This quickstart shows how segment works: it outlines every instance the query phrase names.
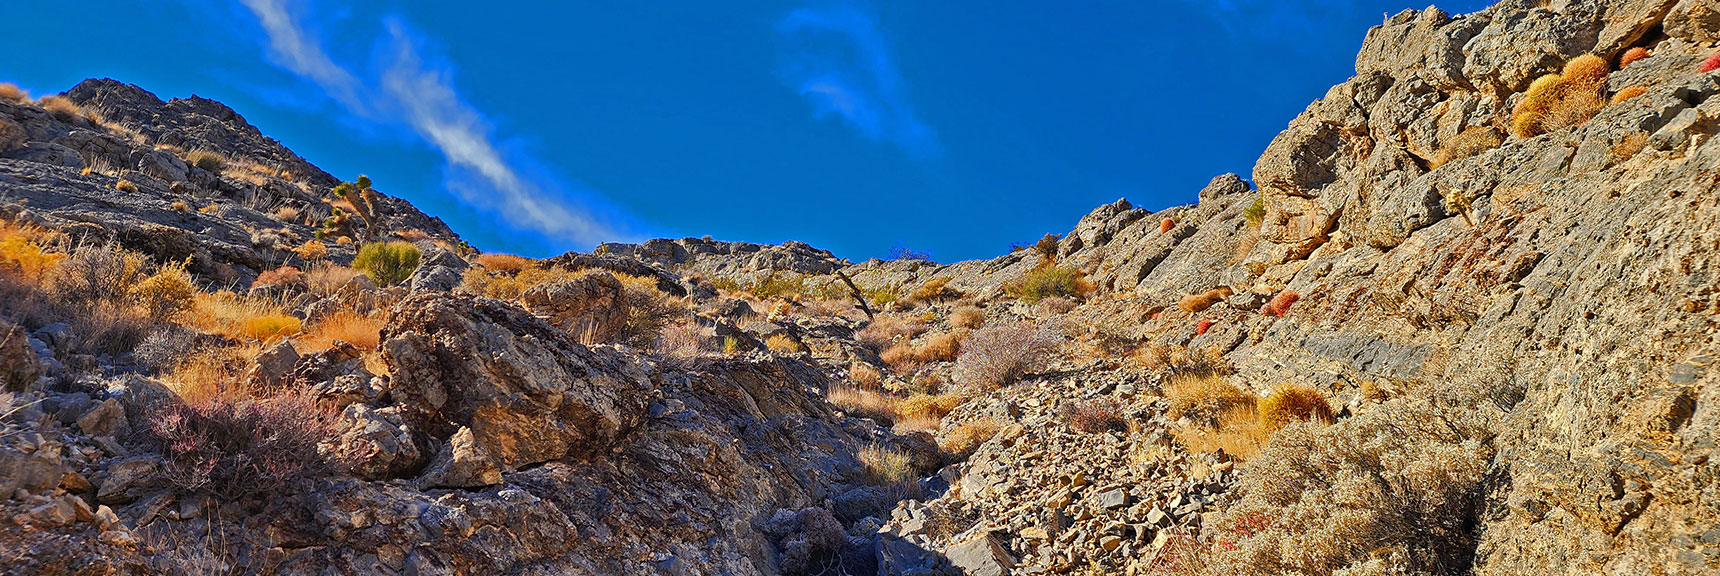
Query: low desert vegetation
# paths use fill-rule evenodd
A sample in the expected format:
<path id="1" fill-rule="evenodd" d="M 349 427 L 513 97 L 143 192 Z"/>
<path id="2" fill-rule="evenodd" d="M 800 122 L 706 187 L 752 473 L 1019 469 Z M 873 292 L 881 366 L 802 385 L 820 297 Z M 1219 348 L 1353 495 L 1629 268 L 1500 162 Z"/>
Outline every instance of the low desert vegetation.
<path id="1" fill-rule="evenodd" d="M 693 360 L 711 351 L 714 334 L 711 329 L 689 319 L 669 324 L 663 327 L 658 336 L 658 340 L 654 348 L 660 355 L 674 364 L 685 367 L 690 365 Z"/>
<path id="2" fill-rule="evenodd" d="M 378 349 L 380 342 L 380 334 L 385 324 L 384 320 L 376 315 L 366 315 L 350 310 L 340 310 L 319 318 L 306 329 L 303 335 L 294 339 L 295 347 L 302 353 L 316 352 L 332 348 L 336 342 L 345 342 L 362 351 L 370 351 Z"/>
<path id="3" fill-rule="evenodd" d="M 1005 284 L 1003 289 L 1007 295 L 1028 304 L 1035 304 L 1043 299 L 1053 297 L 1076 298 L 1085 298 L 1094 292 L 1096 288 L 1078 268 L 1050 265 L 1037 267 L 1020 277 Z"/>
<path id="4" fill-rule="evenodd" d="M 773 271 L 769 274 L 758 277 L 746 287 L 745 291 L 757 299 L 764 300 L 775 298 L 799 298 L 807 292 L 805 277 L 799 274 Z"/>
<path id="5" fill-rule="evenodd" d="M 134 193 L 138 192 L 138 186 L 129 180 L 121 179 L 115 182 L 115 189 L 121 192 L 130 193 Z"/>
<path id="6" fill-rule="evenodd" d="M 221 175 L 232 161 L 225 155 L 208 149 L 195 149 L 186 152 L 183 157 L 186 163 L 213 174 Z"/>
<path id="7" fill-rule="evenodd" d="M 963 345 L 953 372 L 956 383 L 981 391 L 990 391 L 1013 383 L 1023 375 L 1043 368 L 1061 347 L 1066 338 L 1059 329 L 1049 324 L 1038 324 L 1024 321 L 1013 324 L 987 327 L 974 331 Z"/>
<path id="8" fill-rule="evenodd" d="M 28 92 L 22 89 L 15 84 L 11 83 L 0 83 L 0 101 L 4 101 L 16 104 L 27 103 L 30 99 Z"/>
<path id="9" fill-rule="evenodd" d="M 159 445 L 167 461 L 166 475 L 182 493 L 206 493 L 226 502 L 256 495 L 278 494 L 299 482 L 338 470 L 339 462 L 318 451 L 318 444 L 333 435 L 335 416 L 331 410 L 318 405 L 313 395 L 304 390 L 287 390 L 265 398 L 236 399 L 217 395 L 202 403 L 173 403 L 151 415 L 146 428 Z"/>
<path id="10" fill-rule="evenodd" d="M 380 286 L 391 286 L 407 280 L 418 267 L 422 254 L 419 248 L 408 242 L 398 241 L 365 244 L 361 246 L 352 264 L 352 268 L 363 272 Z"/>
<path id="11" fill-rule="evenodd" d="M 1441 146 L 1428 163 L 1429 169 L 1436 169 L 1451 162 L 1474 156 L 1497 147 L 1503 143 L 1504 135 L 1501 131 L 1491 126 L 1472 126 L 1467 128 Z"/>
<path id="12" fill-rule="evenodd" d="M 1610 104 L 1618 104 L 1643 95 L 1647 93 L 1647 89 L 1644 86 L 1634 85 L 1623 88 L 1610 99 Z"/>
<path id="13" fill-rule="evenodd" d="M 884 350 L 899 341 L 912 339 L 924 333 L 928 328 L 925 322 L 905 314 L 888 314 L 877 316 L 864 327 L 855 332 L 855 339 L 879 350 Z"/>
<path id="14" fill-rule="evenodd" d="M 798 340 L 790 336 L 783 334 L 778 334 L 767 337 L 764 343 L 767 348 L 774 352 L 781 354 L 795 354 L 807 352 L 807 348 Z"/>
<path id="15" fill-rule="evenodd" d="M 517 273 L 529 267 L 535 266 L 536 261 L 530 258 L 511 254 L 499 253 L 483 253 L 474 258 L 474 263 L 491 272 Z"/>
<path id="16" fill-rule="evenodd" d="M 1178 306 L 1181 310 L 1191 313 L 1199 313 L 1228 298 L 1234 294 L 1233 288 L 1224 286 L 1198 294 L 1192 294 L 1179 299 Z"/>
<path id="17" fill-rule="evenodd" d="M 1268 430 L 1274 432 L 1294 422 L 1316 422 L 1324 424 L 1333 424 L 1335 419 L 1328 400 L 1319 392 L 1307 387 L 1284 383 L 1275 387 L 1272 392 L 1258 402 L 1257 407 L 1258 417 L 1262 426 Z"/>
<path id="18" fill-rule="evenodd" d="M 928 280 L 909 294 L 909 300 L 915 302 L 934 302 L 957 299 L 962 297 L 962 292 L 950 286 L 951 278 L 947 277 L 937 277 Z"/>
<path id="19" fill-rule="evenodd" d="M 1127 421 L 1122 414 L 1120 404 L 1112 397 L 1102 397 L 1095 399 L 1071 403 L 1064 406 L 1064 418 L 1070 426 L 1081 432 L 1091 434 L 1106 432 L 1122 432 L 1127 430 Z"/>
<path id="20" fill-rule="evenodd" d="M 1249 206 L 1244 209 L 1243 216 L 1250 227 L 1255 228 L 1260 227 L 1264 220 L 1266 212 L 1264 192 L 1262 191 L 1256 194 L 1255 199 Z"/>
<path id="21" fill-rule="evenodd" d="M 1593 55 L 1583 55 L 1568 61 L 1560 74 L 1548 74 L 1535 80 L 1513 111 L 1512 130 L 1518 137 L 1527 138 L 1580 125 L 1589 120 L 1609 103 L 1606 93 L 1606 80 L 1610 71 L 1605 60 Z"/>
<path id="22" fill-rule="evenodd" d="M 1633 63 L 1648 57 L 1652 54 L 1646 47 L 1634 47 L 1626 51 L 1620 58 L 1618 64 L 1618 69 L 1622 70 Z"/>
<path id="23" fill-rule="evenodd" d="M 874 445 L 863 448 L 858 455 L 867 482 L 874 485 L 883 486 L 897 485 L 914 480 L 916 473 L 911 455 L 905 452 L 882 446 Z"/>
<path id="24" fill-rule="evenodd" d="M 1002 425 L 998 420 L 987 418 L 979 418 L 958 424 L 941 432 L 938 436 L 939 449 L 950 456 L 959 459 L 964 459 L 970 456 L 981 446 L 995 436 L 1002 429 Z"/>
<path id="25" fill-rule="evenodd" d="M 930 363 L 952 361 L 956 359 L 961 348 L 961 335 L 950 333 L 939 333 L 927 337 L 917 344 L 906 342 L 902 342 L 889 347 L 881 353 L 880 358 L 896 372 L 900 374 L 909 374 Z"/>
<path id="26" fill-rule="evenodd" d="M 1261 313 L 1264 315 L 1276 317 L 1282 317 L 1287 314 L 1290 309 L 1301 297 L 1299 293 L 1288 290 L 1284 290 L 1275 295 L 1268 303 L 1263 306 Z M 1467 213 L 1466 209 L 1459 212 Z"/>
<path id="27" fill-rule="evenodd" d="M 987 317 L 985 310 L 975 306 L 960 306 L 950 313 L 948 320 L 951 325 L 959 328 L 972 329 L 980 328 L 986 321 Z"/>

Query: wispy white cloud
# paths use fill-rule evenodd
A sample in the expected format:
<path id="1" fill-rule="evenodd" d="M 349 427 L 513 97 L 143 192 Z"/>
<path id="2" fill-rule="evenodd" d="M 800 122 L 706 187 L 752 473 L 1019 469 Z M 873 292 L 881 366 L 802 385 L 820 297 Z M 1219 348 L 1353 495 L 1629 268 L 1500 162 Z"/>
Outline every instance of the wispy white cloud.
<path id="1" fill-rule="evenodd" d="M 889 45 L 871 14 L 852 4 L 839 3 L 821 7 L 802 7 L 793 11 L 778 23 L 777 29 L 788 46 L 778 73 L 784 81 L 811 102 L 817 117 L 838 116 L 869 140 L 892 142 L 916 159 L 942 156 L 943 148 L 934 129 L 919 118 L 910 101 L 907 84 L 897 68 Z"/>
<path id="2" fill-rule="evenodd" d="M 243 0 L 267 32 L 274 63 L 315 83 L 354 114 L 375 120 L 399 122 L 409 126 L 448 162 L 444 184 L 464 205 L 497 215 L 509 225 L 540 234 L 557 244 L 593 245 L 606 241 L 631 240 L 616 229 L 611 218 L 601 219 L 595 214 L 596 192 L 570 187 L 543 176 L 533 159 L 498 147 L 490 121 L 457 94 L 449 67 L 430 65 L 423 56 L 422 45 L 401 20 L 393 18 L 385 20 L 387 47 L 384 66 L 373 84 L 381 88 L 373 91 L 349 69 L 336 63 L 296 18 L 291 0 Z M 581 195 L 585 201 L 576 205 L 568 196 Z"/>

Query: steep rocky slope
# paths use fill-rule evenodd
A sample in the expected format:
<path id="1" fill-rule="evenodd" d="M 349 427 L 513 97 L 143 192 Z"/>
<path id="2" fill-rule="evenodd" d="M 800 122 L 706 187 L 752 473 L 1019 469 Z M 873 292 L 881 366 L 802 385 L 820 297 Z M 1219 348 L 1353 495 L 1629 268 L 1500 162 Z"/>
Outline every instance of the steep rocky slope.
<path id="1" fill-rule="evenodd" d="M 56 331 L 32 325 L 26 353 L 42 356 L 41 378 L 22 389 L 0 439 L 4 555 L 18 573 L 178 573 L 212 565 L 251 573 L 934 574 L 1192 573 L 1709 574 L 1720 571 L 1719 388 L 1713 384 L 1720 247 L 1720 79 L 1698 68 L 1720 40 L 1720 7 L 1706 0 L 1520 1 L 1457 17 L 1434 9 L 1396 14 L 1367 34 L 1352 77 L 1306 109 L 1265 151 L 1250 178 L 1217 176 L 1193 204 L 1153 212 L 1122 201 L 1099 207 L 1053 243 L 980 262 L 845 261 L 802 243 L 769 246 L 690 239 L 614 244 L 537 263 L 547 277 L 510 300 L 471 282 L 474 273 L 523 280 L 498 262 L 441 252 L 418 273 L 468 278 L 362 290 L 384 317 L 374 353 L 339 345 L 311 353 L 274 343 L 252 362 L 257 379 L 297 383 L 337 417 L 323 451 L 351 457 L 342 471 L 224 503 L 174 485 L 171 458 L 142 431 L 177 395 L 167 376 L 129 368 L 122 353 L 89 370 L 57 365 Z M 27 137 L 0 142 L 0 190 L 29 199 L 18 219 L 64 230 L 111 220 L 119 230 L 195 230 L 195 255 L 244 276 L 296 261 L 240 234 L 270 217 L 243 204 L 274 188 L 308 207 L 336 184 L 214 102 L 162 102 L 133 87 L 90 80 L 67 95 L 138 136 L 129 145 L 85 119 L 0 103 Z M 1644 89 L 1572 125 L 1525 137 L 1505 130 L 1534 80 L 1587 53 L 1612 63 L 1639 46 L 1653 52 L 1608 75 L 1605 94 Z M 676 354 L 666 331 L 654 350 L 591 342 L 589 315 L 624 297 L 626 283 L 560 274 L 583 268 L 624 275 L 681 300 L 706 349 Z M 1253 404 L 1293 383 L 1329 399 L 1331 418 L 1223 437 L 1235 423 L 1188 407 L 1188 382 L 1234 387 Z M 155 144 L 220 149 L 293 176 L 255 183 L 183 171 L 151 176 Z M 1027 351 L 1048 334 L 1060 334 L 1057 349 L 1012 381 L 978 383 L 973 367 L 987 350 Z M 1030 304 L 1019 281 L 1055 266 L 1081 271 L 1094 286 Z M 929 424 L 855 400 L 855 389 L 897 402 L 954 398 Z M 439 223 L 391 202 L 397 229 L 419 228 L 426 254 L 455 240 Z M 177 197 L 230 203 L 210 217 L 150 218 Z M 879 450 L 901 455 L 909 479 L 876 479 Z M 112 147 L 120 176 L 78 173 Z M 1493 131 L 1497 144 L 1465 145 L 1474 130 Z M 124 177 L 143 191 L 121 196 L 108 181 Z M 307 303 L 294 311 L 308 320 L 333 304 Z M 308 236 L 301 221 L 266 225 Z"/>

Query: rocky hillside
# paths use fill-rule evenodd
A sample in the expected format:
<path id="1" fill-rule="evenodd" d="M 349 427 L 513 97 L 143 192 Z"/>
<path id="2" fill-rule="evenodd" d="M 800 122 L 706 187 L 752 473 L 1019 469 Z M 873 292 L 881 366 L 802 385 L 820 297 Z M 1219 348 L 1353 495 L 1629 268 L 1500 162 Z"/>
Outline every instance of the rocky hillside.
<path id="1" fill-rule="evenodd" d="M 1720 79 L 1706 63 L 1720 42 L 1720 7 L 1706 0 L 1517 1 L 1458 17 L 1433 9 L 1400 13 L 1368 32 L 1353 76 L 1288 124 L 1246 179 L 1220 175 L 1191 204 L 1153 212 L 1122 201 L 1097 208 L 1068 232 L 986 262 L 845 261 L 810 246 L 663 239 L 540 260 L 476 252 L 407 204 L 321 173 L 213 101 L 160 99 L 126 84 L 89 80 L 54 100 L 0 99 L 0 194 L 9 204 L 0 240 L 0 363 L 7 391 L 0 412 L 0 556 L 11 573 L 718 574 L 1710 574 L 1720 571 L 1720 389 L 1711 373 L 1720 303 Z M 225 158 L 216 171 L 202 165 L 199 149 Z M 327 219 L 366 210 L 351 227 Z"/>

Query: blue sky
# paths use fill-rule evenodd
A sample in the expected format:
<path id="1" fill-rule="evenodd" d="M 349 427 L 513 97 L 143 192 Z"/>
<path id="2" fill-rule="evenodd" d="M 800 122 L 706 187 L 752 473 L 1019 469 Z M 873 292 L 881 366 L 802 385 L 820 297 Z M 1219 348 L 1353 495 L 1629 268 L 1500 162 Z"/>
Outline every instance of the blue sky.
<path id="1" fill-rule="evenodd" d="M 1353 58 L 1367 27 L 1426 0 L 896 1 L 626 1 L 496 2 L 270 0 L 82 1 L 72 10 L 59 0 L 6 0 L 0 3 L 0 76 L 40 95 L 65 90 L 85 77 L 110 77 L 140 85 L 165 99 L 195 94 L 224 102 L 313 163 L 346 180 L 368 173 L 381 191 L 410 200 L 482 249 L 545 256 L 606 242 L 703 235 L 756 242 L 805 241 L 855 260 L 882 255 L 899 245 L 931 252 L 941 261 L 991 257 L 1048 232 L 1063 233 L 1093 207 L 1122 197 L 1152 209 L 1191 202 L 1209 178 L 1228 171 L 1248 175 L 1263 148 L 1305 105 L 1353 73 Z M 1477 10 L 1487 2 L 1466 0 L 1442 6 L 1455 13 Z"/>

